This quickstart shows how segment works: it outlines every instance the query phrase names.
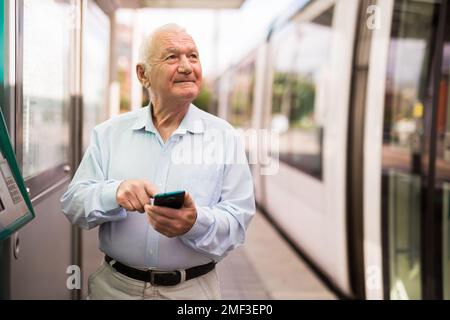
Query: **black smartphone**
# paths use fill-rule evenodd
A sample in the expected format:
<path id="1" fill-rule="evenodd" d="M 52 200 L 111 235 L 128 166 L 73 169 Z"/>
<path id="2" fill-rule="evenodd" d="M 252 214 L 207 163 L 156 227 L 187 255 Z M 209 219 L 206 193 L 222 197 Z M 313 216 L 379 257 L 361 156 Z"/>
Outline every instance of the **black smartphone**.
<path id="1" fill-rule="evenodd" d="M 171 208 L 178 209 L 182 207 L 184 202 L 185 195 L 185 191 L 173 191 L 175 192 L 170 192 L 157 194 L 154 196 L 154 200 L 153 204 L 159 206 L 169 207 Z"/>

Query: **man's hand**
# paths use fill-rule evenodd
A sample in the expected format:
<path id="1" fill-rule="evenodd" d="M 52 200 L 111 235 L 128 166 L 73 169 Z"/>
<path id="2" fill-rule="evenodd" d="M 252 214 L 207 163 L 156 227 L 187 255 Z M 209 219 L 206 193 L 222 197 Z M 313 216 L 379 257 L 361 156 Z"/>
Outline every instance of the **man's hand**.
<path id="1" fill-rule="evenodd" d="M 144 206 L 149 203 L 150 198 L 157 194 L 158 190 L 149 182 L 145 180 L 126 180 L 121 183 L 118 188 L 116 196 L 116 200 L 120 206 L 129 211 L 137 211 L 141 213 L 145 212 Z"/>
<path id="2" fill-rule="evenodd" d="M 144 207 L 150 223 L 156 231 L 170 238 L 184 234 L 190 230 L 194 224 L 197 218 L 197 211 L 194 202 L 190 196 L 186 191 L 183 207 L 179 209 L 174 209 L 167 207 L 158 206 L 147 204 Z"/>

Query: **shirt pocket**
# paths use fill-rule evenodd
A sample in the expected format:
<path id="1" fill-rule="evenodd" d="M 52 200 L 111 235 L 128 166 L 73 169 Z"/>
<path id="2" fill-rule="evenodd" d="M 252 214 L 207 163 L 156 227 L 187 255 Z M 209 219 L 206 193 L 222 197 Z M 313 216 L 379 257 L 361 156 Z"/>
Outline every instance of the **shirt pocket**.
<path id="1" fill-rule="evenodd" d="M 200 165 L 189 165 L 187 169 L 186 182 L 187 190 L 192 197 L 197 206 L 212 206 L 218 202 L 220 196 L 222 184 L 223 168 L 221 165 L 213 164 L 204 164 Z"/>

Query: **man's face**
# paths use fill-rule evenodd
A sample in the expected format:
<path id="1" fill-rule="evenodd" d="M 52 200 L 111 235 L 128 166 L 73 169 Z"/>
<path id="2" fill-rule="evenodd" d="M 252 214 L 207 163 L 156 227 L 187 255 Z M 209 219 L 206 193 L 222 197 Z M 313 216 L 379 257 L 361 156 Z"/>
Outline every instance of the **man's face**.
<path id="1" fill-rule="evenodd" d="M 155 35 L 153 46 L 154 49 L 150 59 L 151 68 L 149 77 L 150 79 L 150 86 L 154 95 L 164 100 L 183 100 L 191 102 L 198 96 L 200 90 L 202 79 L 202 71 L 197 48 L 193 40 L 188 34 L 181 32 L 166 32 Z"/>

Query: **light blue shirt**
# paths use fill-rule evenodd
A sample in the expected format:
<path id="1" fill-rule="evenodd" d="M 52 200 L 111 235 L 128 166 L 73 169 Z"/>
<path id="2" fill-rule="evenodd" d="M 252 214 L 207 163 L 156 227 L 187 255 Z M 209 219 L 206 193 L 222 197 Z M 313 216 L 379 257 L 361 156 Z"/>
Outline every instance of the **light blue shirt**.
<path id="1" fill-rule="evenodd" d="M 166 270 L 180 269 L 220 260 L 230 251 L 244 242 L 246 230 L 255 211 L 253 184 L 242 141 L 236 131 L 225 121 L 201 110 L 191 104 L 181 123 L 165 144 L 153 124 L 149 107 L 144 108 L 115 117 L 95 127 L 92 134 L 90 144 L 68 189 L 61 199 L 64 214 L 74 224 L 89 230 L 99 225 L 100 250 L 118 261 L 133 267 Z M 128 179 L 146 179 L 162 192 L 185 190 L 192 196 L 197 208 L 197 219 L 191 230 L 181 236 L 169 238 L 155 231 L 148 221 L 147 214 L 127 211 L 117 204 L 116 195 L 119 184 Z"/>

